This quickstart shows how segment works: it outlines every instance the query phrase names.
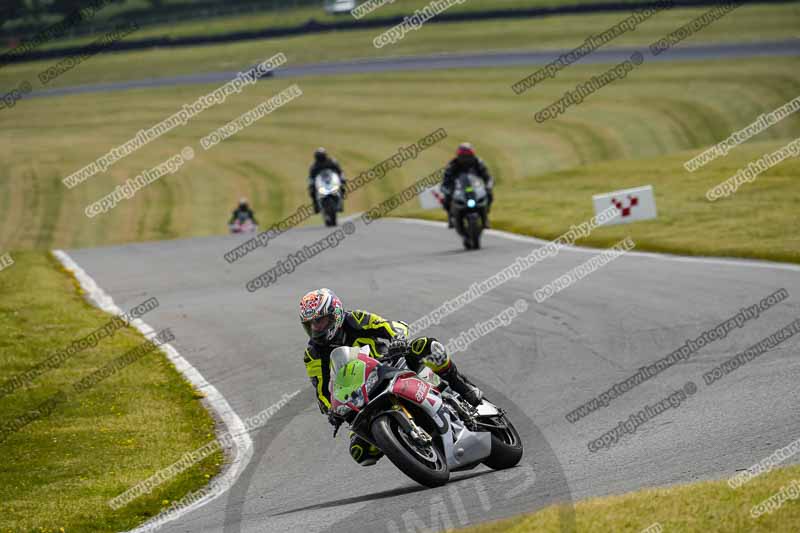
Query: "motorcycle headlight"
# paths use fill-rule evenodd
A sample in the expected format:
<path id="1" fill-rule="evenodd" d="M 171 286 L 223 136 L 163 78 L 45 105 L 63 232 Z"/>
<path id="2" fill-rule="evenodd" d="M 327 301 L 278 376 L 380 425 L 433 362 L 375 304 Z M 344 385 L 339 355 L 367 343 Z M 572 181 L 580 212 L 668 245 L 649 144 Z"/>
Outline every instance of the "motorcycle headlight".
<path id="1" fill-rule="evenodd" d="M 325 194 L 325 188 L 321 187 L 318 188 L 318 193 L 321 194 Z"/>
<path id="2" fill-rule="evenodd" d="M 467 202 L 467 206 L 470 208 L 472 208 L 476 206 L 476 203 L 474 199 L 469 199 Z"/>

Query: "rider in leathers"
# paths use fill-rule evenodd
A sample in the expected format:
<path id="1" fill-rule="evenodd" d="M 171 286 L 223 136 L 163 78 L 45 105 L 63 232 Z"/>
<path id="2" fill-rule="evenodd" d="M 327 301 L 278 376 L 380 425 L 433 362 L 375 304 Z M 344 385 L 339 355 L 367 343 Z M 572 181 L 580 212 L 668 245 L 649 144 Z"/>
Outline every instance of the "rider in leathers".
<path id="1" fill-rule="evenodd" d="M 329 155 L 325 148 L 321 147 L 315 150 L 314 155 L 314 161 L 309 169 L 308 182 L 308 190 L 313 206 L 315 213 L 319 213 L 319 206 L 317 200 L 315 181 L 316 176 L 324 170 L 331 170 L 335 172 L 339 175 L 342 186 L 341 190 L 342 198 L 346 196 L 346 181 L 343 170 L 337 161 Z"/>
<path id="2" fill-rule="evenodd" d="M 257 224 L 254 214 L 248 203 L 247 198 L 241 197 L 239 203 L 237 207 L 232 213 L 231 219 L 229 221 L 229 225 L 234 223 L 238 218 L 242 217 L 246 220 L 252 220 L 253 224 Z"/>
<path id="3" fill-rule="evenodd" d="M 459 175 L 467 173 L 475 174 L 483 180 L 486 188 L 488 204 L 487 211 L 490 210 L 493 202 L 493 194 L 494 180 L 482 159 L 477 156 L 471 144 L 466 142 L 459 145 L 456 155 L 446 166 L 442 183 L 440 188 L 443 195 L 442 205 L 448 216 L 448 227 L 453 228 L 453 221 L 450 215 L 450 208 L 454 191 L 454 186 L 455 180 Z M 487 216 L 483 220 L 484 227 L 489 227 L 489 221 Z"/>
<path id="4" fill-rule="evenodd" d="M 466 380 L 458 371 L 440 342 L 430 337 L 420 337 L 411 342 L 407 339 L 408 325 L 403 322 L 387 320 L 375 314 L 364 311 L 345 311 L 341 302 L 331 290 L 323 288 L 307 293 L 301 301 L 300 310 L 301 321 L 310 339 L 304 355 L 307 373 L 316 391 L 318 405 L 322 413 L 334 417 L 329 411 L 331 405 L 329 392 L 330 352 L 338 346 L 370 346 L 371 355 L 377 358 L 383 355 L 392 355 L 395 348 L 404 355 L 410 369 L 417 371 L 425 364 L 441 377 L 470 404 L 476 406 L 481 403 L 482 392 Z M 382 455 L 381 451 L 355 435 L 351 435 L 350 452 L 354 460 L 364 466 L 373 465 Z"/>

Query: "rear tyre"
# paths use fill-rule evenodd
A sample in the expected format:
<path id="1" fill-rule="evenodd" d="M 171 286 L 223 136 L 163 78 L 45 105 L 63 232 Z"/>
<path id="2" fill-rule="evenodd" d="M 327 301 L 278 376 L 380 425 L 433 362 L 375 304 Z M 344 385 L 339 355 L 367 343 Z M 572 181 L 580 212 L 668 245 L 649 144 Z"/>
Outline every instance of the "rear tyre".
<path id="1" fill-rule="evenodd" d="M 413 480 L 427 487 L 438 487 L 448 482 L 450 473 L 444 453 L 435 441 L 428 446 L 423 448 L 412 441 L 403 431 L 399 424 L 392 415 L 385 414 L 376 418 L 371 427 L 372 434 L 379 447 L 394 465 Z"/>
<path id="2" fill-rule="evenodd" d="M 499 416 L 491 417 L 491 423 L 501 426 L 505 426 L 504 429 L 491 429 L 491 455 L 482 462 L 491 469 L 500 470 L 510 468 L 516 466 L 521 460 L 523 453 L 523 446 L 522 441 L 516 429 L 510 421 L 503 415 Z"/>

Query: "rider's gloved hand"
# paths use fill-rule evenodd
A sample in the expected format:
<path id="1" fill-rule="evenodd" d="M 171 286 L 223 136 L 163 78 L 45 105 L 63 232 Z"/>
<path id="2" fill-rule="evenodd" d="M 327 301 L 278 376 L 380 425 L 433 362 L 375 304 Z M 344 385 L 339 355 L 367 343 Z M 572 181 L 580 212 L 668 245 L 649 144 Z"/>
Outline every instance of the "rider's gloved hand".
<path id="1" fill-rule="evenodd" d="M 331 425 L 334 426 L 334 431 L 333 435 L 335 439 L 335 437 L 340 427 L 344 422 L 343 418 L 337 415 L 332 411 L 328 411 L 328 420 Z"/>
<path id="2" fill-rule="evenodd" d="M 390 358 L 397 358 L 405 356 L 410 352 L 410 346 L 407 338 L 403 337 L 396 337 L 389 342 L 387 349 L 387 356 Z"/>

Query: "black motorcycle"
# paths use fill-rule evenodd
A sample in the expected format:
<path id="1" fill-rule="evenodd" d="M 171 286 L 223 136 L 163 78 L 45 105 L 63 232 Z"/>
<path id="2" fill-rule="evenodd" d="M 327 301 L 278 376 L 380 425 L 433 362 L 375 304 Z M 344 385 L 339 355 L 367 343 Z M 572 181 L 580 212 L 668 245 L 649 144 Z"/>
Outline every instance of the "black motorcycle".
<path id="1" fill-rule="evenodd" d="M 486 224 L 488 213 L 488 196 L 484 182 L 480 177 L 470 174 L 460 174 L 455 181 L 450 210 L 450 215 L 455 229 L 463 239 L 463 243 L 466 249 L 479 249 L 481 234 Z"/>

